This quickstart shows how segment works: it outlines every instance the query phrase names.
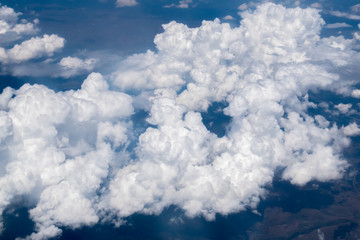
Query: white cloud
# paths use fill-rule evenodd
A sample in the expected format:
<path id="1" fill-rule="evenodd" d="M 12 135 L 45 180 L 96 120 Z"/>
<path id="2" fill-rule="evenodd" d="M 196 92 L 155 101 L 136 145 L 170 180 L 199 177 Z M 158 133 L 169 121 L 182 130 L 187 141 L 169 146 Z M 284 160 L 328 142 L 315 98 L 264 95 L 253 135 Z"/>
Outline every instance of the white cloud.
<path id="1" fill-rule="evenodd" d="M 343 23 L 338 23 L 328 24 L 324 27 L 327 28 L 331 28 L 329 29 L 338 28 L 345 28 L 352 27 L 352 26 L 346 23 L 342 22 Z"/>
<path id="2" fill-rule="evenodd" d="M 225 20 L 234 20 L 234 17 L 230 16 L 232 15 L 228 15 L 222 18 Z"/>
<path id="3" fill-rule="evenodd" d="M 63 48 L 65 40 L 64 39 L 53 34 L 49 36 L 45 34 L 42 38 L 38 37 L 35 37 L 25 41 L 20 44 L 16 44 L 13 48 L 9 49 L 0 48 L 0 62 L 5 63 L 18 63 L 45 56 L 53 56 L 54 52 L 58 51 Z"/>
<path id="4" fill-rule="evenodd" d="M 31 35 L 36 33 L 40 30 L 35 26 L 40 22 L 36 19 L 32 22 L 28 22 L 25 20 L 18 22 L 18 18 L 21 14 L 14 11 L 15 10 L 6 6 L 0 6 L 0 45 L 5 43 L 9 43 L 19 39 L 27 35 Z"/>
<path id="5" fill-rule="evenodd" d="M 360 34 L 357 32 L 355 32 L 354 35 L 353 35 L 356 40 L 360 41 Z"/>
<path id="6" fill-rule="evenodd" d="M 177 4 L 173 3 L 169 5 L 166 5 L 163 7 L 168 8 L 173 8 L 171 7 L 181 8 L 186 9 L 184 8 L 189 8 L 189 6 L 194 2 L 191 0 L 180 0 Z"/>
<path id="7" fill-rule="evenodd" d="M 69 57 L 62 58 L 59 64 L 61 67 L 63 72 L 60 74 L 65 77 L 70 77 L 76 75 L 77 75 L 82 72 L 89 72 L 93 70 L 95 66 L 97 60 L 93 58 L 91 58 L 83 60 L 79 58 L 75 57 Z"/>
<path id="8" fill-rule="evenodd" d="M 139 3 L 135 0 L 116 0 L 116 6 L 119 7 L 130 7 L 135 6 Z"/>
<path id="9" fill-rule="evenodd" d="M 337 17 L 347 18 L 353 20 L 360 20 L 360 16 L 355 14 L 353 14 L 337 11 L 330 11 L 330 14 Z"/>
<path id="10" fill-rule="evenodd" d="M 55 34 L 49 35 L 45 34 L 41 37 L 37 36 L 28 39 L 28 36 L 36 34 L 39 30 L 36 26 L 40 23 L 38 19 L 34 19 L 32 23 L 24 19 L 19 20 L 20 13 L 15 12 L 14 9 L 4 6 L 0 6 L 0 52 L 1 74 L 15 75 L 19 76 L 30 75 L 36 76 L 41 75 L 53 75 L 53 70 L 56 68 L 50 64 L 47 64 L 48 60 L 41 62 L 36 65 L 34 59 L 38 59 L 44 57 L 50 57 L 56 52 L 61 50 L 64 46 L 65 40 Z M 14 45 L 15 41 L 18 43 Z"/>
<path id="11" fill-rule="evenodd" d="M 54 59 L 48 59 L 63 48 L 65 43 L 65 39 L 55 34 L 50 35 L 46 34 L 42 36 L 36 36 L 21 42 L 20 39 L 26 38 L 30 35 L 36 34 L 39 30 L 36 26 L 40 23 L 38 19 L 33 20 L 33 22 L 29 22 L 25 19 L 19 20 L 20 13 L 15 12 L 14 9 L 4 6 L 0 6 L 0 62 L 2 65 L 1 73 L 16 76 L 44 76 L 63 77 L 68 78 L 76 75 L 88 73 L 92 71 L 95 65 L 96 60 L 92 58 L 84 59 L 84 60 L 74 57 L 63 58 L 58 64 Z M 39 59 L 44 57 L 49 58 L 45 60 Z M 16 40 L 18 44 L 13 44 Z"/>
<path id="12" fill-rule="evenodd" d="M 356 12 L 360 12 L 360 4 L 355 4 L 357 5 L 353 5 L 351 8 L 350 7 L 351 11 L 358 13 Z"/>
<path id="13" fill-rule="evenodd" d="M 356 89 L 352 91 L 351 96 L 355 98 L 360 98 L 360 89 Z"/>
<path id="14" fill-rule="evenodd" d="M 64 39 L 54 34 L 50 35 L 45 34 L 43 37 L 34 37 L 21 43 L 22 44 L 16 44 L 13 48 L 6 50 L 2 49 L 3 54 L 0 55 L 0 61 L 5 63 L 12 62 L 18 63 L 45 56 L 52 56 L 55 52 L 60 50 L 63 48 L 65 41 Z"/>
<path id="15" fill-rule="evenodd" d="M 334 106 L 334 107 L 339 110 L 342 114 L 345 114 L 349 112 L 352 107 L 352 104 L 348 103 L 350 104 L 345 104 L 341 103 Z"/>
<path id="16" fill-rule="evenodd" d="M 312 4 L 311 3 L 310 7 L 320 9 L 322 8 L 322 5 L 319 3 L 317 2 Z"/>
<path id="17" fill-rule="evenodd" d="M 245 3 L 244 3 L 240 5 L 239 4 L 238 10 L 243 11 L 247 9 L 248 7 L 249 6 Z"/>
<path id="18" fill-rule="evenodd" d="M 267 185 L 271 184 L 278 168 L 285 169 L 281 178 L 301 186 L 313 180 L 324 181 L 341 178 L 349 164 L 341 156 L 342 150 L 351 143 L 347 136 L 357 134 L 358 126 L 351 125 L 340 128 L 329 123 L 324 116 L 309 116 L 307 109 L 314 106 L 307 94 L 309 90 L 341 90 L 350 96 L 357 78 L 356 67 L 360 54 L 352 49 L 354 41 L 341 37 L 319 38 L 324 22 L 316 9 L 290 9 L 271 3 L 264 3 L 251 12 L 243 12 L 240 26 L 233 28 L 219 20 L 205 21 L 196 29 L 174 22 L 164 25 L 164 32 L 154 38 L 157 50 L 131 56 L 120 62 L 119 68 L 110 78 L 112 86 L 138 93 L 134 98 L 121 92 L 110 90 L 108 83 L 101 74 L 91 73 L 78 91 L 55 92 L 43 86 L 26 84 L 18 90 L 7 88 L 0 96 L 0 141 L 7 143 L 6 147 L 0 149 L 0 156 L 7 156 L 0 166 L 0 210 L 5 209 L 17 195 L 34 198 L 36 206 L 30 210 L 30 216 L 36 224 L 36 230 L 28 239 L 46 239 L 61 234 L 60 225 L 72 228 L 95 224 L 100 220 L 122 219 L 135 213 L 158 214 L 167 206 L 176 205 L 184 210 L 188 216 L 202 215 L 211 221 L 218 212 L 224 215 L 249 208 L 255 209 L 261 198 L 265 196 Z M 223 112 L 233 118 L 224 137 L 219 137 L 209 131 L 203 124 L 200 111 L 206 111 L 209 105 L 220 100 L 229 103 Z M 132 99 L 148 104 L 150 111 L 147 122 L 153 124 L 137 137 L 129 116 L 133 113 Z M 91 68 L 85 60 L 69 57 L 61 61 L 63 66 L 70 69 Z M 138 144 L 133 152 L 129 153 L 127 147 L 131 140 Z M 337 105 L 338 110 L 348 111 L 350 107 Z"/>
<path id="19" fill-rule="evenodd" d="M 343 130 L 345 135 L 348 136 L 355 136 L 360 134 L 360 130 L 359 126 L 355 123 L 352 123 L 342 128 Z"/>
<path id="20" fill-rule="evenodd" d="M 177 6 L 179 8 L 189 8 L 189 4 L 193 3 L 192 2 L 192 0 L 181 0 Z"/>

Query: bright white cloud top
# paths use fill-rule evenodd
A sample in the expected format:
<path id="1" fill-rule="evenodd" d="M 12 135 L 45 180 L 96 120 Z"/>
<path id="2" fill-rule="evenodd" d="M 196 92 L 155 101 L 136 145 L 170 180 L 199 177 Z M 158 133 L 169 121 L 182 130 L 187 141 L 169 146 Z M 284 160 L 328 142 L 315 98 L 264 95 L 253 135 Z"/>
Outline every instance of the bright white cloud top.
<path id="1" fill-rule="evenodd" d="M 64 45 L 64 39 L 54 34 L 50 36 L 46 34 L 41 37 L 34 37 L 19 44 L 15 44 L 12 48 L 8 49 L 0 47 L 0 63 L 4 64 L 11 63 L 18 63 L 45 56 L 52 56 L 54 52 L 61 50 Z M 1 6 L 0 11 L 0 44 L 11 43 L 28 35 L 32 35 L 37 33 L 39 29 L 35 27 L 39 22 L 36 18 L 33 23 L 28 22 L 24 20 L 19 23 L 18 17 L 22 13 L 17 13 L 13 9 L 6 6 Z"/>
<path id="2" fill-rule="evenodd" d="M 43 86 L 26 84 L 17 91 L 7 87 L 0 96 L 0 167 L 0 209 L 4 210 L 16 196 L 24 196 L 36 203 L 30 214 L 36 225 L 36 231 L 28 239 L 46 239 L 61 234 L 61 226 L 75 228 L 96 223 L 100 220 L 122 219 L 135 213 L 157 214 L 169 205 L 178 205 L 189 216 L 203 215 L 209 220 L 214 219 L 216 213 L 227 214 L 256 207 L 278 169 L 283 169 L 282 178 L 301 186 L 312 180 L 325 181 L 341 178 L 349 164 L 341 157 L 342 150 L 350 141 L 347 136 L 359 134 L 358 126 L 353 124 L 345 127 L 332 126 L 323 116 L 309 116 L 306 109 L 317 106 L 308 101 L 308 90 L 326 89 L 349 95 L 353 92 L 354 79 L 345 78 L 340 69 L 356 71 L 360 56 L 353 48 L 356 40 L 346 40 L 342 37 L 320 38 L 319 34 L 324 22 L 316 9 L 288 9 L 280 5 L 265 2 L 253 12 L 243 12 L 240 26 L 235 28 L 218 20 L 204 21 L 200 27 L 194 29 L 175 22 L 164 25 L 164 32 L 154 37 L 157 51 L 134 55 L 121 62 L 121 67 L 109 77 L 111 83 L 123 91 L 130 89 L 138 93 L 151 109 L 147 121 L 152 125 L 137 140 L 130 117 L 139 98 L 109 88 L 109 84 L 100 73 L 91 73 L 78 91 L 55 92 Z M 213 102 L 228 102 L 228 107 L 224 111 L 232 120 L 225 136 L 219 137 L 207 130 L 202 121 L 200 112 L 205 111 Z M 91 67 L 91 61 L 65 57 L 60 65 L 73 70 Z M 135 158 L 130 157 L 129 141 L 137 142 Z M 44 46 L 42 53 L 49 54 Z"/>
<path id="3" fill-rule="evenodd" d="M 64 46 L 65 39 L 54 34 L 50 35 L 50 36 L 46 34 L 42 37 L 35 37 L 25 41 L 20 44 L 16 44 L 15 46 L 10 49 L 6 50 L 0 47 L 0 62 L 5 63 L 18 63 L 31 60 L 32 59 L 38 58 L 46 56 L 51 56 L 57 51 L 61 50 Z"/>
<path id="4" fill-rule="evenodd" d="M 39 29 L 35 26 L 39 23 L 37 19 L 35 19 L 32 24 L 31 22 L 23 21 L 19 23 L 18 20 L 18 16 L 22 14 L 20 13 L 16 13 L 13 9 L 6 6 L 1 6 L 0 9 L 0 44 L 7 43 L 16 40 L 20 38 L 24 35 L 31 35 L 37 33 Z"/>

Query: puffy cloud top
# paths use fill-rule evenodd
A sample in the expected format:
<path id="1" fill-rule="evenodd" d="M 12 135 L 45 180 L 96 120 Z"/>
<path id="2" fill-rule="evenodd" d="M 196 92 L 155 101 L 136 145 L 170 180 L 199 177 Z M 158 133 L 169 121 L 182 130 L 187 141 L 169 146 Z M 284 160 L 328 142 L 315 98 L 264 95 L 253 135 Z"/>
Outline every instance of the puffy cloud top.
<path id="1" fill-rule="evenodd" d="M 16 44 L 12 49 L 6 50 L 0 48 L 0 62 L 13 62 L 17 63 L 45 56 L 52 56 L 54 52 L 58 51 L 64 47 L 65 39 L 58 36 L 54 34 L 50 35 L 45 34 L 43 37 L 35 37 L 25 41 L 20 44 Z"/>
<path id="2" fill-rule="evenodd" d="M 70 77 L 84 71 L 92 71 L 95 65 L 96 61 L 96 59 L 92 58 L 83 60 L 79 58 L 75 57 L 65 57 L 64 59 L 63 57 L 59 63 L 59 65 L 62 67 L 63 71 L 61 75 L 65 77 Z"/>
<path id="3" fill-rule="evenodd" d="M 271 183 L 277 169 L 283 169 L 282 178 L 298 185 L 304 185 L 313 180 L 324 181 L 340 178 L 348 166 L 342 155 L 342 149 L 349 144 L 348 136 L 359 134 L 358 126 L 354 124 L 340 128 L 329 123 L 324 116 L 307 114 L 308 107 L 317 107 L 308 100 L 307 91 L 317 89 L 339 89 L 345 94 L 358 95 L 351 85 L 357 82 L 348 71 L 357 71 L 354 66 L 360 54 L 352 49 L 354 42 L 340 37 L 320 38 L 319 33 L 324 23 L 316 9 L 292 9 L 266 2 L 252 12 L 243 12 L 240 26 L 235 28 L 218 20 L 204 21 L 200 27 L 193 28 L 174 22 L 164 25 L 164 32 L 156 36 L 154 41 L 158 50 L 131 56 L 121 62 L 119 70 L 110 76 L 111 86 L 134 92 L 150 105 L 148 121 L 151 125 L 138 138 L 129 116 L 134 112 L 132 101 L 140 99 L 112 89 L 100 73 L 91 73 L 78 91 L 55 92 L 43 86 L 26 84 L 18 90 L 7 88 L 0 96 L 0 154 L 2 163 L 0 169 L 0 209 L 5 209 L 18 194 L 36 199 L 36 206 L 30 210 L 31 217 L 36 223 L 36 231 L 28 239 L 48 239 L 61 233 L 60 226 L 75 228 L 96 223 L 100 220 L 116 221 L 135 213 L 157 214 L 172 203 L 182 208 L 189 217 L 201 215 L 213 220 L 216 213 L 227 214 L 256 206 L 266 194 L 265 187 Z M 224 137 L 219 137 L 209 131 L 203 123 L 200 112 L 207 110 L 209 105 L 220 100 L 229 105 L 222 111 L 233 118 Z M 86 68 L 89 64 L 79 58 L 63 58 L 61 66 L 71 69 Z M 55 44 L 48 48 L 40 43 L 42 54 L 51 54 Z M 348 105 L 337 105 L 340 112 L 349 110 Z M 132 141 L 136 143 L 135 150 L 127 147 Z"/>
<path id="4" fill-rule="evenodd" d="M 77 57 L 70 57 L 62 58 L 60 62 L 56 63 L 56 59 L 49 59 L 56 53 L 63 49 L 65 43 L 65 39 L 55 34 L 39 36 L 36 36 L 29 39 L 27 35 L 34 35 L 40 30 L 36 27 L 40 20 L 36 19 L 30 22 L 24 19 L 18 20 L 21 14 L 6 6 L 0 6 L 0 61 L 2 73 L 18 76 L 37 76 L 42 75 L 68 78 L 76 75 L 90 73 L 94 68 L 97 60 L 93 58 L 81 59 Z M 47 58 L 46 60 L 41 58 Z"/>
<path id="5" fill-rule="evenodd" d="M 18 23 L 18 16 L 22 14 L 20 13 L 16 13 L 13 9 L 6 6 L 0 6 L 0 44 L 1 44 L 13 41 L 18 39 L 23 35 L 33 34 L 37 32 L 38 30 L 36 27 L 37 23 L 38 25 L 38 21 L 36 18 L 32 23 L 25 21 Z"/>

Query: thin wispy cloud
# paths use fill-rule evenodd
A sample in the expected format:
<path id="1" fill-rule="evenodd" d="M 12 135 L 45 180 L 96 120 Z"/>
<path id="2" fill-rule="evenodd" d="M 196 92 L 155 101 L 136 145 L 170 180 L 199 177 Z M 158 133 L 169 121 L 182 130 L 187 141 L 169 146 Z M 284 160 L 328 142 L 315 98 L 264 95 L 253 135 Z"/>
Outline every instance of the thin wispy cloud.
<path id="1" fill-rule="evenodd" d="M 328 24 L 324 27 L 327 28 L 331 28 L 329 29 L 338 28 L 347 28 L 352 27 L 351 25 L 343 22 L 339 23 L 336 23 Z"/>
<path id="2" fill-rule="evenodd" d="M 330 11 L 329 13 L 334 16 L 338 17 L 345 18 L 353 20 L 360 20 L 360 16 L 358 15 L 344 12 L 336 11 Z"/>

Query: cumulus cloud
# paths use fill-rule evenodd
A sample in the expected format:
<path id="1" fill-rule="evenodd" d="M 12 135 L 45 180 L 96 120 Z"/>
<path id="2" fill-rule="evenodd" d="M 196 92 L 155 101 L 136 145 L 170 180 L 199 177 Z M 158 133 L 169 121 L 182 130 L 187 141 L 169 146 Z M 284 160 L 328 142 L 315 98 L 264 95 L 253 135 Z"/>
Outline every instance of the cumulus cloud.
<path id="1" fill-rule="evenodd" d="M 29 40 L 29 35 L 35 35 L 39 30 L 37 26 L 40 20 L 36 19 L 30 22 L 24 19 L 18 20 L 21 13 L 17 12 L 13 9 L 6 6 L 0 6 L 0 57 L 1 71 L 3 74 L 7 74 L 15 76 L 24 76 L 57 75 L 53 73 L 58 71 L 54 64 L 50 63 L 49 59 L 44 60 L 43 58 L 48 58 L 52 56 L 63 48 L 65 43 L 65 39 L 55 34 L 31 37 Z M 68 68 L 65 75 L 69 75 L 77 72 L 73 68 L 70 72 Z"/>
<path id="2" fill-rule="evenodd" d="M 51 56 L 57 51 L 61 50 L 64 46 L 65 39 L 58 36 L 54 34 L 50 35 L 45 34 L 43 37 L 35 37 L 25 41 L 20 44 L 16 44 L 13 48 L 9 49 L 0 48 L 0 62 L 7 63 L 18 63 L 31 60 L 32 59 L 38 58 L 46 56 Z"/>
<path id="3" fill-rule="evenodd" d="M 243 11 L 247 9 L 248 7 L 249 6 L 245 3 L 244 3 L 240 5 L 239 4 L 238 10 Z"/>
<path id="4" fill-rule="evenodd" d="M 190 4 L 194 3 L 193 2 L 192 0 L 180 0 L 177 4 L 173 3 L 169 5 L 166 5 L 163 7 L 168 8 L 174 7 L 179 8 L 189 8 Z"/>
<path id="5" fill-rule="evenodd" d="M 18 20 L 21 14 L 6 6 L 0 6 L 0 61 L 2 73 L 9 74 L 15 76 L 47 76 L 68 78 L 76 75 L 87 74 L 94 69 L 96 61 L 94 58 L 81 59 L 77 57 L 66 57 L 61 59 L 59 63 L 57 59 L 51 59 L 52 56 L 63 49 L 65 44 L 65 39 L 55 34 L 38 36 L 28 39 L 28 36 L 36 34 L 39 30 L 37 26 L 40 20 L 36 19 L 30 22 L 24 19 Z"/>
<path id="6" fill-rule="evenodd" d="M 360 98 L 360 89 L 356 89 L 352 91 L 351 96 L 355 98 Z"/>
<path id="7" fill-rule="evenodd" d="M 334 107 L 339 110 L 342 114 L 345 114 L 349 112 L 352 107 L 352 104 L 348 103 L 350 104 L 345 104 L 341 103 L 334 106 Z"/>
<path id="8" fill-rule="evenodd" d="M 68 57 L 62 58 L 59 63 L 60 67 L 61 65 L 62 71 L 61 75 L 65 77 L 70 77 L 78 74 L 84 72 L 89 72 L 93 70 L 95 66 L 97 60 L 93 58 L 86 59 L 84 60 L 76 57 L 72 57 Z"/>
<path id="9" fill-rule="evenodd" d="M 136 5 L 139 3 L 135 0 L 116 0 L 116 6 L 119 7 L 131 7 Z"/>
<path id="10" fill-rule="evenodd" d="M 325 181 L 341 177 L 348 165 L 341 157 L 341 151 L 349 142 L 342 130 L 332 125 L 322 116 L 312 117 L 305 113 L 308 107 L 315 107 L 307 99 L 307 90 L 320 88 L 331 89 L 340 84 L 340 76 L 332 71 L 332 66 L 345 66 L 351 63 L 353 57 L 358 58 L 358 53 L 351 50 L 351 42 L 341 38 L 320 39 L 319 34 L 324 23 L 316 9 L 287 9 L 281 6 L 268 3 L 260 6 L 253 12 L 242 12 L 243 19 L 238 29 L 217 21 L 204 21 L 199 28 L 193 28 L 174 22 L 164 25 L 165 32 L 156 36 L 154 41 L 158 50 L 132 56 L 122 62 L 122 68 L 112 76 L 113 83 L 122 89 L 133 89 L 146 90 L 165 88 L 161 90 L 156 90 L 148 122 L 158 127 L 147 129 L 140 137 L 138 151 L 139 161 L 119 170 L 110 184 L 109 192 L 104 198 L 104 205 L 121 217 L 128 216 L 134 212 L 157 213 L 170 204 L 181 206 L 189 216 L 203 215 L 212 220 L 217 212 L 224 214 L 255 206 L 264 192 L 264 186 L 270 184 L 277 168 L 284 168 L 283 177 L 295 184 L 303 185 L 312 180 Z M 233 119 L 226 137 L 218 138 L 204 128 L 196 111 L 206 111 L 211 102 L 227 101 L 230 105 L 223 111 Z"/>
<path id="11" fill-rule="evenodd" d="M 314 3 L 310 5 L 312 8 L 316 8 L 321 9 L 322 7 L 323 6 L 319 3 L 317 2 L 315 3 Z"/>
<path id="12" fill-rule="evenodd" d="M 348 136 L 355 136 L 360 134 L 360 130 L 359 126 L 355 123 L 350 123 L 352 124 L 347 125 L 349 126 L 343 127 L 344 134 Z"/>
<path id="13" fill-rule="evenodd" d="M 0 206 L 2 211 L 19 195 L 34 199 L 35 203 L 29 214 L 36 224 L 36 230 L 28 239 L 46 239 L 61 234 L 61 226 L 72 228 L 95 224 L 99 221 L 115 221 L 136 213 L 159 214 L 166 206 L 175 205 L 183 209 L 188 216 L 203 216 L 211 221 L 218 212 L 223 215 L 249 208 L 255 209 L 261 198 L 266 196 L 266 186 L 270 185 L 278 169 L 282 169 L 282 178 L 298 185 L 304 185 L 313 180 L 324 181 L 341 178 L 349 165 L 342 156 L 342 150 L 351 143 L 348 137 L 358 133 L 358 126 L 353 124 L 339 128 L 320 115 L 311 116 L 307 110 L 317 105 L 309 101 L 308 91 L 321 89 L 339 91 L 350 96 L 356 83 L 356 67 L 360 54 L 353 50 L 353 40 L 340 37 L 320 38 L 320 32 L 325 23 L 316 9 L 287 8 L 271 3 L 264 3 L 254 10 L 241 13 L 242 19 L 238 27 L 233 28 L 219 20 L 205 21 L 196 29 L 174 22 L 164 25 L 164 32 L 155 36 L 156 52 L 150 51 L 128 57 L 119 64 L 119 69 L 108 78 L 117 91 L 109 89 L 109 84 L 100 73 L 91 73 L 78 91 L 55 92 L 43 86 L 26 84 L 18 90 L 6 88 L 0 96 L 0 157 Z M 232 118 L 225 135 L 221 137 L 207 130 L 201 116 L 213 102 L 226 102 L 227 106 L 222 112 Z M 133 102 L 140 99 L 149 106 L 148 128 L 137 137 L 130 118 L 134 111 Z M 62 65 L 70 70 L 90 67 L 88 61 L 69 57 L 62 60 Z M 122 92 L 123 89 L 139 95 L 132 97 Z M 127 147 L 130 143 L 136 144 L 134 150 Z M 344 110 L 347 106 L 338 105 L 338 109 Z"/>
<path id="14" fill-rule="evenodd" d="M 225 20 L 234 20 L 235 18 L 230 15 L 228 15 L 222 18 Z"/>
<path id="15" fill-rule="evenodd" d="M 107 177 L 111 165 L 115 165 L 116 161 L 126 161 L 127 157 L 123 152 L 114 150 L 124 147 L 127 141 L 127 123 L 123 120 L 133 113 L 131 97 L 122 93 L 110 91 L 106 82 L 100 74 L 92 73 L 84 82 L 80 90 L 56 93 L 43 86 L 26 84 L 18 90 L 14 91 L 8 88 L 2 95 L 6 111 L 1 111 L 1 143 L 6 143 L 10 145 L 7 149 L 1 148 L 1 155 L 8 154 L 9 158 L 1 167 L 0 190 L 1 188 L 0 209 L 4 209 L 15 195 L 34 195 L 39 199 L 35 208 L 30 211 L 30 215 L 35 222 L 38 233 L 32 235 L 30 239 L 45 239 L 57 235 L 62 231 L 55 226 L 60 225 L 75 227 L 96 223 L 98 219 L 94 206 L 96 194 L 102 180 Z"/>
<path id="16" fill-rule="evenodd" d="M 14 11 L 15 10 L 6 6 L 0 6 L 0 44 L 8 43 L 16 40 L 21 38 L 22 36 L 27 35 L 31 35 L 36 33 L 40 30 L 35 26 L 40 22 L 36 19 L 32 22 L 28 22 L 25 20 L 19 22 L 18 16 L 22 15 L 21 14 Z"/>

